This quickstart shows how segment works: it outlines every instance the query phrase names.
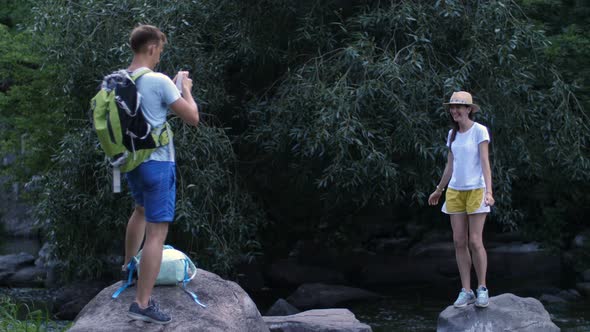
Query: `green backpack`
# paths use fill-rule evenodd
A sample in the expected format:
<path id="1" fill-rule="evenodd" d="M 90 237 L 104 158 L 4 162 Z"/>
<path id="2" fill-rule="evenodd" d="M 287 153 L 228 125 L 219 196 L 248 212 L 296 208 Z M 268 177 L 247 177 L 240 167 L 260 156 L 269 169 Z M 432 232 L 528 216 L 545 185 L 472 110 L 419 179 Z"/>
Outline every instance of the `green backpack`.
<path id="1" fill-rule="evenodd" d="M 138 92 L 135 83 L 141 76 L 152 71 L 146 68 L 132 76 L 125 70 L 116 71 L 104 78 L 100 90 L 91 101 L 91 108 L 93 116 L 93 124 L 102 148 L 106 154 L 113 169 L 113 192 L 120 192 L 120 172 L 129 172 L 146 160 L 155 149 L 169 143 L 172 133 L 167 122 L 158 130 L 154 130 L 146 120 L 141 107 L 141 96 Z"/>

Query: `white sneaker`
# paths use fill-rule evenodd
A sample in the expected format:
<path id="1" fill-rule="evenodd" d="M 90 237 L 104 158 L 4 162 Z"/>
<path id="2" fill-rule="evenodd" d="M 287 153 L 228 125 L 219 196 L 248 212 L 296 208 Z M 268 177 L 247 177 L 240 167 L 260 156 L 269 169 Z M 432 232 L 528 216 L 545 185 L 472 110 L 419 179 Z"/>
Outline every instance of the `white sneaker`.
<path id="1" fill-rule="evenodd" d="M 476 300 L 475 301 L 475 296 L 472 290 L 471 290 L 467 292 L 463 287 L 460 292 L 457 299 L 454 303 L 454 307 L 459 308 L 464 307 L 469 304 L 473 304 Z"/>
<path id="2" fill-rule="evenodd" d="M 483 308 L 483 307 L 487 307 L 489 304 L 489 299 L 488 290 L 485 286 L 481 286 L 476 290 L 477 294 L 477 298 L 475 302 L 475 306 Z"/>

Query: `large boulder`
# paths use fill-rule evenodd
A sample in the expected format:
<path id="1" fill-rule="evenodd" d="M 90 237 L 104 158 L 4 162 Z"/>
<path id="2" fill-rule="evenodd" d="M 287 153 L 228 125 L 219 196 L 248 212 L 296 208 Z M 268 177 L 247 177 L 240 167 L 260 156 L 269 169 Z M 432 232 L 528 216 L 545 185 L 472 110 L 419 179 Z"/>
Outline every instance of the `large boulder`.
<path id="1" fill-rule="evenodd" d="M 10 283 L 14 283 L 13 276 L 20 270 L 29 267 L 33 264 L 35 259 L 33 255 L 26 253 L 22 252 L 18 254 L 12 254 L 0 256 L 0 286 L 14 286 Z M 23 279 L 19 275 L 18 280 Z"/>
<path id="2" fill-rule="evenodd" d="M 511 332 L 557 332 L 561 330 L 551 321 L 550 316 L 539 301 L 533 298 L 522 298 L 512 294 L 506 293 L 490 298 L 490 305 L 486 308 L 478 308 L 472 305 L 462 308 L 447 307 L 438 317 L 437 332 L 494 332 L 498 331 Z"/>
<path id="3" fill-rule="evenodd" d="M 230 332 L 269 331 L 256 306 L 246 292 L 236 283 L 227 281 L 212 273 L 198 269 L 196 277 L 186 286 L 192 291 L 196 293 L 201 302 L 205 303 L 207 307 L 203 308 L 195 303 L 190 296 L 177 286 L 159 286 L 154 288 L 153 296 L 159 304 L 163 311 L 168 312 L 172 317 L 173 321 L 165 326 L 138 321 L 134 321 L 127 317 L 127 312 L 130 305 L 135 298 L 136 288 L 132 287 L 122 292 L 117 299 L 111 299 L 112 294 L 122 285 L 120 281 L 101 291 L 79 314 L 69 332 L 113 332 L 140 331 L 144 332 L 155 331 L 170 331 L 181 332 L 186 331 L 223 332 Z"/>
<path id="4" fill-rule="evenodd" d="M 456 263 L 454 244 L 451 235 L 447 240 L 435 242 L 439 238 L 429 234 L 429 238 L 415 244 L 404 254 L 393 254 L 386 256 L 382 255 L 365 261 L 357 273 L 357 283 L 365 287 L 400 285 L 415 283 L 423 283 L 439 285 L 446 287 L 457 284 L 459 275 Z M 527 284 L 537 288 L 560 283 L 560 274 L 554 271 L 560 271 L 562 266 L 561 258 L 535 243 L 511 242 L 490 242 L 485 243 L 488 255 L 488 277 L 501 284 L 513 284 L 515 280 L 527 280 Z M 510 290 L 521 292 L 517 288 Z M 507 240 L 512 238 L 507 236 Z"/>
<path id="5" fill-rule="evenodd" d="M 349 302 L 379 298 L 381 296 L 375 293 L 362 289 L 337 285 L 329 285 L 316 283 L 314 284 L 305 284 L 300 286 L 292 295 L 287 298 L 287 301 L 294 306 L 300 309 L 319 309 L 336 307 Z"/>
<path id="6" fill-rule="evenodd" d="M 56 310 L 55 317 L 61 320 L 74 320 L 84 307 L 87 304 L 99 293 L 103 290 L 105 284 L 99 281 L 93 282 L 79 282 L 67 285 L 55 290 L 55 295 L 53 299 L 53 303 Z"/>
<path id="7" fill-rule="evenodd" d="M 353 313 L 346 309 L 321 309 L 317 310 L 311 310 L 288 316 L 283 316 L 263 317 L 271 332 L 362 332 L 372 332 L 371 327 L 357 320 Z"/>
<path id="8" fill-rule="evenodd" d="M 570 289 L 566 290 L 562 290 L 555 295 L 567 301 L 576 301 L 581 299 L 581 295 L 577 290 L 573 289 Z"/>
<path id="9" fill-rule="evenodd" d="M 1 225 L 8 236 L 17 237 L 32 238 L 37 236 L 38 230 L 34 220 L 31 216 L 31 206 L 16 200 L 12 200 L 8 202 L 4 201 L 0 205 L 9 205 L 4 209 L 5 213 L 0 220 Z"/>
<path id="10" fill-rule="evenodd" d="M 488 278 L 494 280 L 499 283 L 504 282 L 509 283 L 515 280 L 527 280 L 528 286 L 535 285 L 538 287 L 549 285 L 555 285 L 561 283 L 561 277 L 559 273 L 555 273 L 555 271 L 561 271 L 562 267 L 561 257 L 543 248 L 538 243 L 511 243 L 491 248 L 487 251 L 488 255 Z"/>
<path id="11" fill-rule="evenodd" d="M 0 256 L 0 272 L 15 272 L 18 268 L 29 265 L 33 264 L 36 258 L 30 254 L 22 252 L 18 254 L 12 254 Z"/>
<path id="12" fill-rule="evenodd" d="M 300 312 L 298 309 L 283 299 L 278 299 L 271 307 L 266 313 L 266 316 L 286 316 L 296 314 Z"/>
<path id="13" fill-rule="evenodd" d="M 6 235 L 18 237 L 30 237 L 36 235 L 36 229 L 34 220 L 31 216 L 31 207 L 23 202 L 18 196 L 22 186 L 11 177 L 5 176 L 0 176 L 0 210 L 2 213 L 0 216 L 0 227 Z M 16 160 L 16 156 L 12 155 L 2 157 L 2 164 L 7 165 L 11 164 Z"/>
<path id="14" fill-rule="evenodd" d="M 544 294 L 540 296 L 539 299 L 542 303 L 550 304 L 567 303 L 567 301 L 561 297 L 555 295 L 549 294 Z"/>
<path id="15" fill-rule="evenodd" d="M 9 277 L 4 280 L 2 283 L 12 287 L 43 287 L 47 273 L 46 269 L 33 266 L 27 266 L 18 270 L 13 274 Z"/>

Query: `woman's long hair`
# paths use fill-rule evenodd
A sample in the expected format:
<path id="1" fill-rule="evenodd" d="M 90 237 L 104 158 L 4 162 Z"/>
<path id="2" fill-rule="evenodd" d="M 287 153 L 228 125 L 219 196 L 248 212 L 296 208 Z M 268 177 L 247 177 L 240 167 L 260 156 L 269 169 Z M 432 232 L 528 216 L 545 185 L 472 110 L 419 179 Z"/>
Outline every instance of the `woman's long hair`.
<path id="1" fill-rule="evenodd" d="M 454 141 L 456 137 L 456 135 L 459 129 L 459 124 L 455 121 L 454 120 L 450 112 L 449 111 L 450 121 L 451 119 L 452 128 L 449 146 L 449 149 L 451 149 L 452 144 Z M 471 120 L 473 120 L 475 111 L 474 113 L 472 106 L 469 106 L 470 110 L 468 117 Z"/>

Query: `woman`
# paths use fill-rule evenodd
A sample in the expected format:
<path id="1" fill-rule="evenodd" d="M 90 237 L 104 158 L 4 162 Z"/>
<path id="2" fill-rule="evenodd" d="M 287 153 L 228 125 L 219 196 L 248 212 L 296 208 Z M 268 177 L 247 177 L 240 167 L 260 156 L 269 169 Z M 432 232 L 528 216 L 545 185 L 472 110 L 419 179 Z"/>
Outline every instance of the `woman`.
<path id="1" fill-rule="evenodd" d="M 448 104 L 454 127 L 449 131 L 447 142 L 449 149 L 447 162 L 441 179 L 435 190 L 430 196 L 428 200 L 429 205 L 437 205 L 444 189 L 448 185 L 445 203 L 442 208 L 443 212 L 450 215 L 456 258 L 459 270 L 462 286 L 461 292 L 454 303 L 454 307 L 463 307 L 474 302 L 477 307 L 487 307 L 489 303 L 489 297 L 486 285 L 487 255 L 482 240 L 482 235 L 486 217 L 494 203 L 492 191 L 491 169 L 488 155 L 490 138 L 487 128 L 473 120 L 473 114 L 479 110 L 479 105 L 473 104 L 471 94 L 463 91 L 453 93 Z M 478 280 L 477 297 L 472 290 L 470 274 L 472 262 L 476 272 Z"/>

